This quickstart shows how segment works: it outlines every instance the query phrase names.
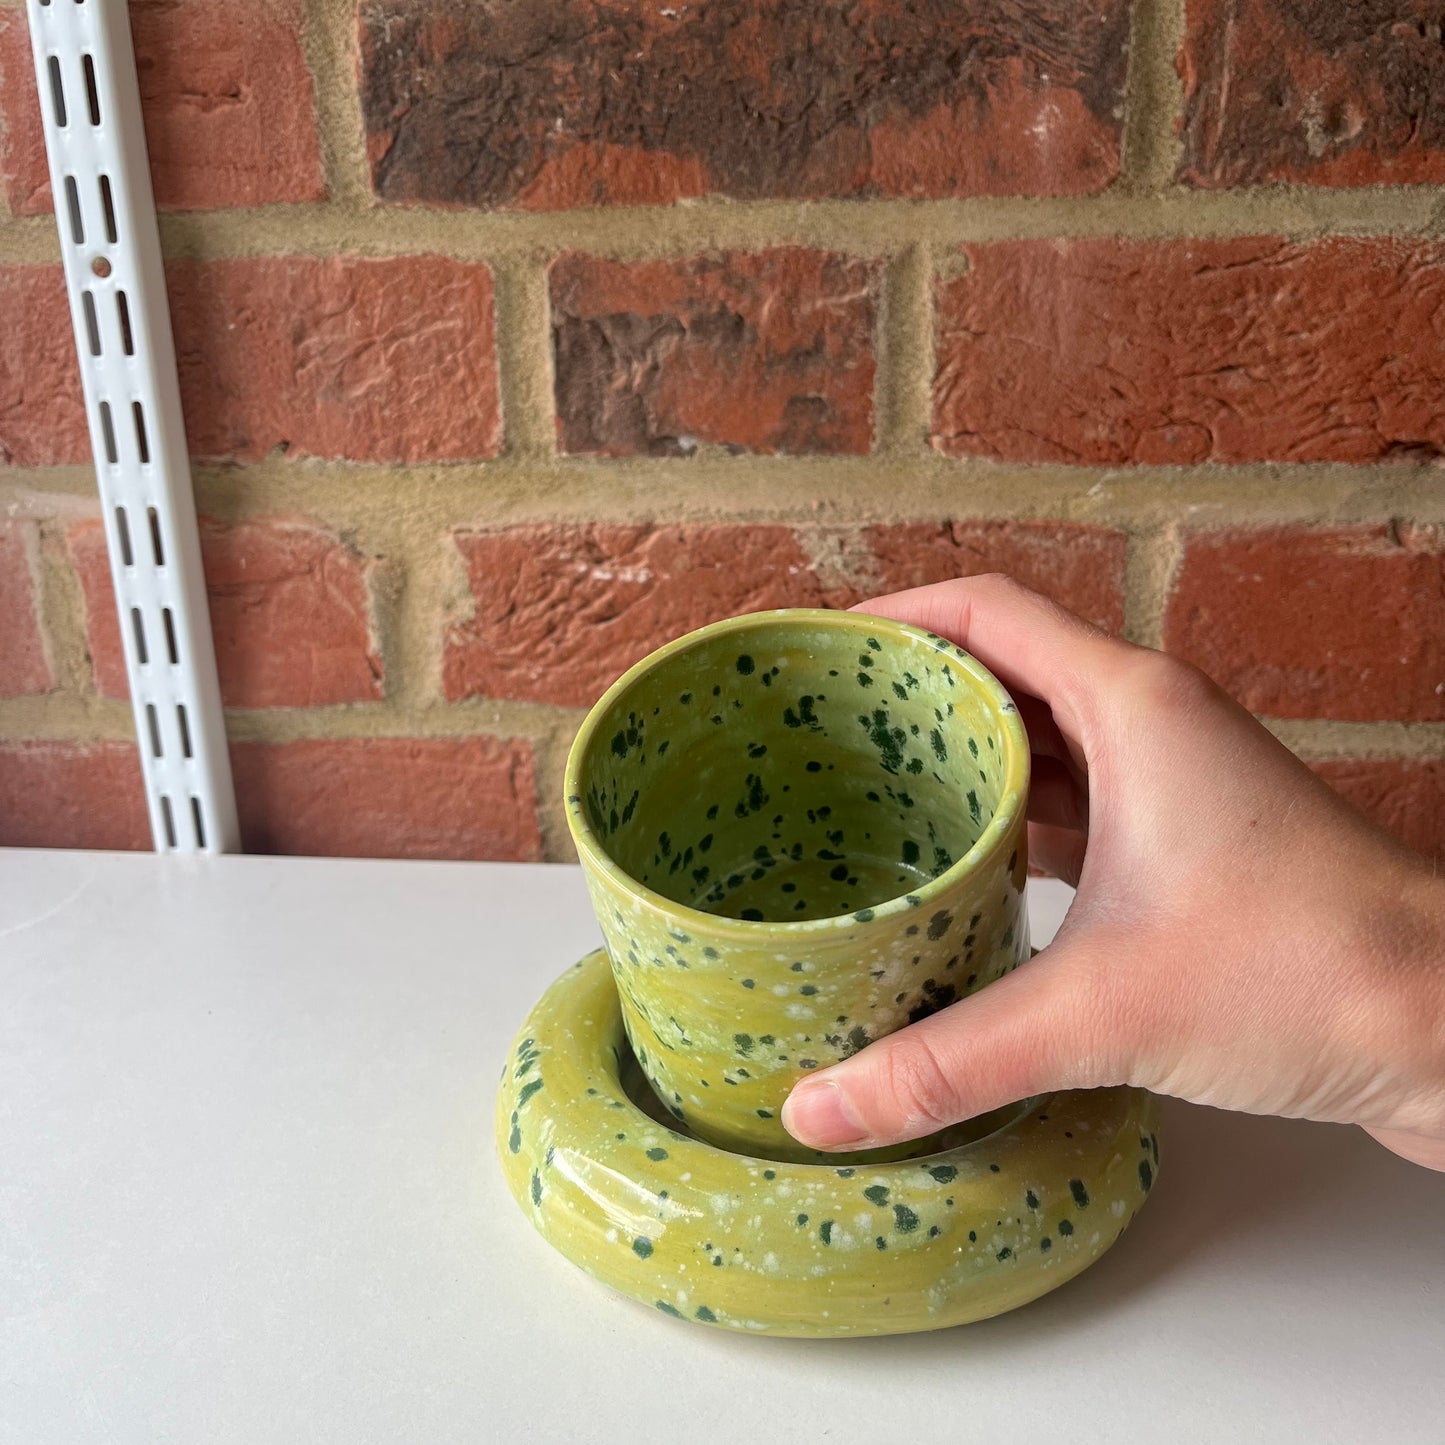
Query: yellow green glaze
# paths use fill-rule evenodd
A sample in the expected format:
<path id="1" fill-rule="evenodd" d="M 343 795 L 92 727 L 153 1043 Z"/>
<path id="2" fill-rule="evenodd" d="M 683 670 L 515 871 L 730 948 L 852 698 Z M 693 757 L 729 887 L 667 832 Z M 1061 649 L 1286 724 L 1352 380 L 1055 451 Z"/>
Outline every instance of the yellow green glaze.
<path id="1" fill-rule="evenodd" d="M 848 613 L 792 610 L 731 619 L 682 638 L 630 670 L 596 705 L 577 736 L 567 769 L 568 818 L 612 962 L 633 1051 L 663 1104 L 702 1138 L 726 1148 L 800 1160 L 810 1156 L 781 1127 L 780 1107 L 798 1078 L 991 982 L 1029 956 L 1024 895 L 1029 748 L 1015 705 L 980 663 L 943 639 L 892 622 Z"/>
<path id="2" fill-rule="evenodd" d="M 981 1139 L 910 1160 L 883 1164 L 798 1164 L 728 1153 L 661 1123 L 634 1103 L 623 1083 L 629 1050 L 607 959 L 599 950 L 571 969 L 545 992 L 514 1043 L 497 1100 L 498 1150 L 510 1190 L 532 1223 L 558 1251 L 611 1287 L 670 1314 L 740 1331 L 814 1337 L 899 1333 L 944 1327 L 989 1317 L 1030 1301 L 1079 1274 L 1115 1241 L 1146 1197 L 1158 1168 L 1157 1101 L 1129 1088 L 1060 1093 L 1021 1105 L 1009 1122 Z"/>
<path id="3" fill-rule="evenodd" d="M 498 1148 L 509 1187 L 537 1228 L 561 1253 L 616 1289 L 677 1316 L 756 1333 L 820 1336 L 896 1333 L 964 1323 L 1015 1307 L 1070 1279 L 1111 1245 L 1149 1192 L 1158 1164 L 1156 1102 L 1132 1089 L 1055 1094 L 893 1149 L 842 1157 L 806 1150 L 781 1128 L 780 1107 L 797 1080 L 994 981 L 1030 956 L 1024 902 L 1029 747 L 1016 707 L 982 665 L 946 640 L 889 621 L 841 612 L 785 611 L 731 619 L 672 643 L 624 675 L 585 719 L 567 763 L 567 814 L 608 950 L 590 955 L 548 989 L 517 1037 L 497 1101 Z"/>

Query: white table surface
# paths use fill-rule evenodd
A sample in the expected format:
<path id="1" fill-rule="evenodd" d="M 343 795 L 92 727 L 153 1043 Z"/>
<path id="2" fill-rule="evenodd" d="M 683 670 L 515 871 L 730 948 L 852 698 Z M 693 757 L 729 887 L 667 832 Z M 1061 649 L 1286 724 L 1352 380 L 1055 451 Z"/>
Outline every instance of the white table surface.
<path id="1" fill-rule="evenodd" d="M 0 1441 L 31 1445 L 101 1442 L 509 1442 L 972 1441 L 1445 1442 L 1445 1179 L 1394 1159 L 1355 1131 L 1168 1107 L 1160 1183 L 1138 1221 L 1100 1265 L 1043 1301 L 995 1321 L 931 1335 L 836 1343 L 739 1337 L 678 1322 L 611 1294 L 551 1253 L 508 1199 L 490 1151 L 491 1093 L 510 1037 L 540 988 L 597 940 L 578 871 L 556 867 L 0 852 Z M 1051 934 L 1068 896 L 1058 885 L 1034 886 L 1038 931 Z"/>

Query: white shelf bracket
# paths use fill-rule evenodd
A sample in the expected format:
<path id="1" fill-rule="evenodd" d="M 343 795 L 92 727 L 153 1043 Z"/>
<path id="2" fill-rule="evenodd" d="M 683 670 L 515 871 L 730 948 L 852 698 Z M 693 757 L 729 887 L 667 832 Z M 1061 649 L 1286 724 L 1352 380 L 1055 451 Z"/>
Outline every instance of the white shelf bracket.
<path id="1" fill-rule="evenodd" d="M 201 559 L 196 514 L 126 0 L 26 0 L 56 216 L 155 849 L 180 852 L 238 852 L 239 833 Z"/>

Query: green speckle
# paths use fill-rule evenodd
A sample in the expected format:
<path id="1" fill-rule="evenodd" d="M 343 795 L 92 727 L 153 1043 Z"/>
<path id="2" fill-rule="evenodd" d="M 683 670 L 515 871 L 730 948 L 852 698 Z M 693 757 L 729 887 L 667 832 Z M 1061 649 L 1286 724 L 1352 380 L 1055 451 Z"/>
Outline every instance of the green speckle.
<path id="1" fill-rule="evenodd" d="M 620 758 L 625 758 L 628 750 L 625 732 L 619 731 L 614 737 L 611 742 L 611 749 L 614 754 Z"/>
<path id="2" fill-rule="evenodd" d="M 632 1249 L 639 1259 L 647 1260 L 653 1253 L 654 1249 L 652 1241 L 644 1236 L 637 1236 L 632 1243 Z"/>
<path id="3" fill-rule="evenodd" d="M 769 1182 L 776 1178 L 776 1171 L 769 1169 L 765 1169 L 762 1177 Z"/>
<path id="4" fill-rule="evenodd" d="M 822 1243 L 826 1246 L 830 1246 L 834 1224 L 833 1220 L 829 1219 L 822 1222 L 819 1227 L 819 1237 Z"/>
<path id="5" fill-rule="evenodd" d="M 1049 1252 L 1052 1247 L 1052 1241 L 1050 1237 L 1045 1236 L 1041 1238 L 1039 1246 L 1041 1252 Z"/>
<path id="6" fill-rule="evenodd" d="M 646 1154 L 647 1158 L 655 1162 L 659 1162 L 665 1160 L 669 1157 L 668 1151 L 661 1147 L 654 1147 L 646 1150 Z"/>
<path id="7" fill-rule="evenodd" d="M 937 1182 L 944 1183 L 952 1182 L 957 1176 L 958 1172 L 957 1167 L 950 1165 L 927 1166 L 927 1171 Z"/>
<path id="8" fill-rule="evenodd" d="M 755 669 L 755 664 L 753 658 L 749 655 L 744 654 L 739 656 L 736 661 L 736 668 L 739 674 L 746 676 L 752 674 Z"/>
<path id="9" fill-rule="evenodd" d="M 918 1215 L 908 1206 L 901 1204 L 894 1204 L 895 1228 L 899 1233 L 911 1233 L 917 1230 L 920 1221 Z"/>
<path id="10" fill-rule="evenodd" d="M 527 1103 L 529 1099 L 543 1087 L 543 1082 L 541 1078 L 532 1079 L 522 1087 L 517 1096 L 517 1106 L 519 1110 Z"/>
<path id="11" fill-rule="evenodd" d="M 970 788 L 966 795 L 971 817 L 976 826 L 982 822 L 982 812 L 980 803 L 976 792 Z"/>
<path id="12" fill-rule="evenodd" d="M 509 1148 L 511 1153 L 516 1154 L 520 1151 L 522 1140 L 517 1113 L 513 1111 L 511 1118 L 511 1130 L 509 1138 Z"/>
<path id="13" fill-rule="evenodd" d="M 1070 1220 L 1066 1219 L 1060 1221 L 1058 1228 L 1058 1233 L 1062 1236 L 1071 1236 L 1074 1232 L 1074 1226 Z"/>
<path id="14" fill-rule="evenodd" d="M 873 681 L 872 677 L 865 671 L 860 670 L 857 674 L 857 681 L 861 687 L 871 686 Z"/>
<path id="15" fill-rule="evenodd" d="M 835 1172 L 838 1178 L 850 1178 L 855 1174 L 856 1170 L 850 1166 L 845 1168 L 837 1168 Z"/>
<path id="16" fill-rule="evenodd" d="M 669 1303 L 665 1301 L 660 1300 L 656 1302 L 656 1308 L 660 1311 L 673 1317 L 681 1319 L 682 1316 L 679 1310 Z"/>
<path id="17" fill-rule="evenodd" d="M 877 638 L 870 636 L 866 639 L 868 647 L 874 651 L 881 651 L 881 644 Z"/>
<path id="18" fill-rule="evenodd" d="M 941 733 L 937 728 L 930 731 L 930 741 L 933 751 L 940 762 L 946 762 L 948 754 L 945 742 Z"/>
<path id="19" fill-rule="evenodd" d="M 907 690 L 898 682 L 894 680 L 891 684 L 892 691 L 900 701 L 907 701 Z"/>
<path id="20" fill-rule="evenodd" d="M 996 1258 L 1000 1261 L 1004 1261 L 1011 1257 L 1013 1253 L 1012 1249 L 1008 1246 L 1003 1246 L 997 1253 Z"/>
<path id="21" fill-rule="evenodd" d="M 863 1191 L 864 1197 L 877 1207 L 884 1207 L 888 1204 L 889 1196 L 889 1188 L 880 1184 L 867 1187 Z"/>
<path id="22" fill-rule="evenodd" d="M 887 1242 L 885 1237 L 880 1235 L 875 1238 L 875 1247 L 880 1251 L 887 1250 Z"/>
<path id="23" fill-rule="evenodd" d="M 747 1033 L 738 1033 L 733 1036 L 736 1051 L 741 1055 L 748 1056 L 752 1053 L 754 1046 L 754 1039 Z"/>
<path id="24" fill-rule="evenodd" d="M 748 989 L 755 989 L 755 980 L 749 978 L 741 980 L 741 986 Z"/>
<path id="25" fill-rule="evenodd" d="M 937 941 L 945 935 L 953 923 L 953 916 L 946 911 L 939 911 L 932 916 L 927 927 L 927 936 L 932 941 Z"/>
<path id="26" fill-rule="evenodd" d="M 764 915 L 759 909 L 753 908 L 747 908 L 742 911 L 740 916 L 742 920 L 747 921 L 761 922 L 764 921 Z"/>
<path id="27" fill-rule="evenodd" d="M 855 922 L 866 923 L 872 921 L 875 916 L 875 910 L 871 908 L 865 908 L 854 913 Z"/>
<path id="28" fill-rule="evenodd" d="M 1032 1210 L 1036 1210 L 1039 1206 L 1039 1199 L 1032 1189 L 1026 1191 L 1025 1200 L 1027 1207 Z"/>
<path id="29" fill-rule="evenodd" d="M 920 850 L 918 844 L 911 840 L 905 840 L 902 845 L 901 853 L 902 861 L 905 865 L 914 866 L 919 862 Z"/>
<path id="30" fill-rule="evenodd" d="M 1087 1208 L 1090 1202 L 1089 1195 L 1082 1181 L 1076 1178 L 1069 1181 L 1069 1189 L 1078 1208 Z"/>
<path id="31" fill-rule="evenodd" d="M 758 1117 L 764 1119 L 771 1119 L 773 1116 L 773 1110 L 766 1108 L 759 1108 L 755 1111 Z"/>
<path id="32" fill-rule="evenodd" d="M 700 1321 L 707 1323 L 717 1323 L 717 1316 L 708 1306 L 700 1305 L 695 1312 L 695 1318 Z"/>
<path id="33" fill-rule="evenodd" d="M 1138 1167 L 1138 1172 L 1141 1186 L 1144 1192 L 1148 1193 L 1152 1186 L 1153 1174 L 1151 1166 L 1148 1160 L 1141 1160 Z"/>
<path id="34" fill-rule="evenodd" d="M 809 1216 L 805 1213 L 801 1213 L 796 1216 L 796 1222 L 798 1226 L 805 1226 L 809 1220 Z"/>
<path id="35" fill-rule="evenodd" d="M 818 990 L 816 986 L 811 984 L 803 984 L 798 991 L 801 996 L 812 996 L 817 994 Z"/>
<path id="36" fill-rule="evenodd" d="M 542 1195 L 542 1185 L 539 1172 L 534 1170 L 531 1179 L 531 1195 L 534 1206 L 540 1206 Z"/>

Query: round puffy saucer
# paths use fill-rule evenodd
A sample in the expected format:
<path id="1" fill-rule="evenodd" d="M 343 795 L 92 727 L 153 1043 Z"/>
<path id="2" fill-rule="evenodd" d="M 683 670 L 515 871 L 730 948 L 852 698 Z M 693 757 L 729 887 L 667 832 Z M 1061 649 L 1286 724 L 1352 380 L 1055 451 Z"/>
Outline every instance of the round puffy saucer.
<path id="1" fill-rule="evenodd" d="M 1146 1197 L 1158 1169 L 1158 1101 L 1143 1091 L 1127 1088 L 1057 1093 L 1021 1105 L 993 1133 L 925 1155 L 889 1162 L 790 1163 L 728 1153 L 661 1123 L 634 1102 L 626 1083 L 633 1065 L 608 958 L 599 949 L 550 986 L 524 1024 L 503 1075 L 496 1115 L 499 1154 L 511 1192 L 542 1235 L 567 1258 L 618 1291 L 678 1317 L 755 1333 L 812 1337 L 878 1335 L 940 1328 L 997 1315 L 1039 1297 L 1081 1272 L 1113 1245 Z"/>

